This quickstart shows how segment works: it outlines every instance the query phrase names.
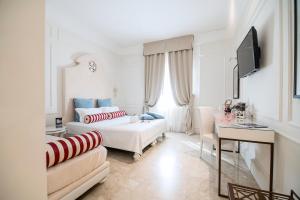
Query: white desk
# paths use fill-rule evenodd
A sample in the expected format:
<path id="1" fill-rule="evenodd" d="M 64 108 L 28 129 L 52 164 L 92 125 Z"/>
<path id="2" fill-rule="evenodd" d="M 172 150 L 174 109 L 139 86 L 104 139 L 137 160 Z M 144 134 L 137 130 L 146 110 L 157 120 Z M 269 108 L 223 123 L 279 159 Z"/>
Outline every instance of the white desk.
<path id="1" fill-rule="evenodd" d="M 218 173 L 218 195 L 224 197 L 228 197 L 227 195 L 221 194 L 221 145 L 223 140 L 227 140 L 236 141 L 266 144 L 270 144 L 270 172 L 269 191 L 272 192 L 273 188 L 273 179 L 274 157 L 274 149 L 275 133 L 272 129 L 266 128 L 244 128 L 238 127 L 233 125 L 234 121 L 230 122 L 225 122 L 221 120 L 220 121 L 220 117 L 216 117 L 215 123 L 216 125 L 216 131 L 218 135 L 219 143 L 219 150 Z"/>
<path id="2" fill-rule="evenodd" d="M 274 143 L 275 139 L 275 134 L 273 130 L 268 128 L 243 128 L 232 125 L 227 125 L 219 124 L 217 125 L 217 129 L 216 131 L 218 135 L 218 137 L 230 139 L 242 140 L 253 141 L 258 141 L 268 143 Z"/>

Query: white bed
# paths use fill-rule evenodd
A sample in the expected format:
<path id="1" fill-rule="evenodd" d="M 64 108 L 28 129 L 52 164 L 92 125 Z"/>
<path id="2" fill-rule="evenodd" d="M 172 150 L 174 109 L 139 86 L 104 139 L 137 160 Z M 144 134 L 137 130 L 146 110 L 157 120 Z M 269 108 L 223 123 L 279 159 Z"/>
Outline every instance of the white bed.
<path id="1" fill-rule="evenodd" d="M 109 172 L 109 162 L 106 161 L 107 151 L 104 147 L 100 145 L 96 148 L 78 156 L 54 166 L 47 169 L 47 184 L 48 200 L 56 200 L 61 199 L 65 200 L 74 199 L 78 197 L 94 185 L 105 180 Z M 47 142 L 60 139 L 61 138 L 57 137 L 46 135 Z"/>
<path id="2" fill-rule="evenodd" d="M 134 158 L 138 159 L 145 147 L 153 142 L 166 131 L 166 121 L 162 119 L 143 123 L 139 122 L 131 124 L 129 116 L 87 124 L 77 122 L 73 122 L 75 110 L 73 103 L 73 98 L 93 98 L 91 99 L 108 98 L 113 96 L 112 89 L 110 89 L 110 85 L 103 85 L 103 83 L 107 83 L 111 81 L 106 81 L 107 77 L 104 76 L 102 70 L 107 70 L 106 66 L 101 64 L 101 69 L 97 70 L 91 74 L 87 67 L 90 60 L 94 60 L 97 64 L 101 62 L 96 55 L 90 55 L 83 55 L 74 59 L 75 66 L 65 68 L 63 75 L 63 113 L 63 121 L 67 128 L 69 134 L 81 133 L 96 129 L 102 133 L 104 146 L 128 151 L 135 152 Z"/>
<path id="3" fill-rule="evenodd" d="M 101 121 L 93 123 L 87 124 L 79 122 L 70 122 L 66 124 L 67 128 L 69 134 L 76 134 L 85 132 L 93 130 L 99 130 L 103 137 L 103 146 L 124 150 L 129 151 L 136 153 L 135 156 L 142 155 L 143 149 L 165 133 L 166 129 L 166 119 L 159 119 L 147 121 L 140 121 L 132 123 L 130 121 L 130 116 L 125 116 L 123 117 L 117 118 L 110 120 Z"/>

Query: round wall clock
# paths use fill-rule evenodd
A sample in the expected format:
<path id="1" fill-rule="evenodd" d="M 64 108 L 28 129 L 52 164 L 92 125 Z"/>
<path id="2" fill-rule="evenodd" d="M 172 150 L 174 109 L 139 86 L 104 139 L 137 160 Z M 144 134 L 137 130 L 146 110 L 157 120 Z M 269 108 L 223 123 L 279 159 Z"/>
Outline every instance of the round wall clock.
<path id="1" fill-rule="evenodd" d="M 89 69 L 91 72 L 95 72 L 97 68 L 97 66 L 95 62 L 93 61 L 91 61 L 87 64 L 89 65 Z"/>

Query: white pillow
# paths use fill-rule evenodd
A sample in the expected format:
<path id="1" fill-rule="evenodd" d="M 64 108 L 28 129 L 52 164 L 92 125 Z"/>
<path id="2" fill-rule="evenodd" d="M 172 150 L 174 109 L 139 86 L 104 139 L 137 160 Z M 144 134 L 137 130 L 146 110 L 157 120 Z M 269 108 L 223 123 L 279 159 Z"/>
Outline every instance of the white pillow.
<path id="1" fill-rule="evenodd" d="M 131 116 L 130 119 L 130 123 L 135 123 L 139 121 L 139 116 L 135 115 L 136 116 Z"/>
<path id="2" fill-rule="evenodd" d="M 101 106 L 100 108 L 77 108 L 74 110 L 78 113 L 79 117 L 79 122 L 84 122 L 84 118 L 86 115 L 90 115 L 94 114 L 103 113 Z"/>
<path id="3" fill-rule="evenodd" d="M 102 112 L 104 113 L 113 112 L 119 111 L 119 107 L 115 106 L 111 107 L 100 107 L 102 108 Z"/>

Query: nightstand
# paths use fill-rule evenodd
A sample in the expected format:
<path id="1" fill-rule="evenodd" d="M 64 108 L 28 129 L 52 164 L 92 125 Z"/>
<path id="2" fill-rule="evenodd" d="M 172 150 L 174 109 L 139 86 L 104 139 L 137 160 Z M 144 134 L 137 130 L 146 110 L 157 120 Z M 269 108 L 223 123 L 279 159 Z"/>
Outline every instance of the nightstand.
<path id="1" fill-rule="evenodd" d="M 54 126 L 48 126 L 50 127 L 46 127 L 46 134 L 49 135 L 60 137 L 65 137 L 67 135 L 67 131 L 66 127 L 58 128 L 57 128 Z"/>

